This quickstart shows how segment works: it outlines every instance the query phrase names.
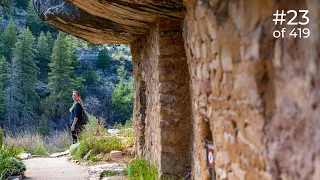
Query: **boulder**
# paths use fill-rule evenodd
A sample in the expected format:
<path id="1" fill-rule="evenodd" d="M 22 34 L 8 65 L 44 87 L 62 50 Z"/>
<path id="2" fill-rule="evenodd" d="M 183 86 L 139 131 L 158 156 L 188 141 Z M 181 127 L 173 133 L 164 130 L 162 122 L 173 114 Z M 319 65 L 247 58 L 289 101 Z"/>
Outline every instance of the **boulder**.
<path id="1" fill-rule="evenodd" d="M 122 152 L 120 151 L 111 151 L 110 154 L 110 156 L 108 157 L 113 158 L 123 158 Z"/>
<path id="2" fill-rule="evenodd" d="M 27 153 L 22 153 L 18 155 L 18 159 L 19 158 L 23 160 L 27 159 L 32 158 L 32 155 Z"/>

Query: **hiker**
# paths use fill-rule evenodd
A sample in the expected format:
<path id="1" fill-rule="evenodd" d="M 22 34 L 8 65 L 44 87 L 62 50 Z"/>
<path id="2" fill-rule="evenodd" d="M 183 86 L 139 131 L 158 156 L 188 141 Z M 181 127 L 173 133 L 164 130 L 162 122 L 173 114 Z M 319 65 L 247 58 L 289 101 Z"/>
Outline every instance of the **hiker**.
<path id="1" fill-rule="evenodd" d="M 71 108 L 69 109 L 70 113 L 70 125 L 73 142 L 73 144 L 77 142 L 77 137 L 80 133 L 81 131 L 80 124 L 79 126 L 82 117 L 81 117 L 83 109 L 83 104 L 80 95 L 81 94 L 77 91 L 73 91 L 73 93 L 72 97 L 74 101 L 74 102 Z"/>

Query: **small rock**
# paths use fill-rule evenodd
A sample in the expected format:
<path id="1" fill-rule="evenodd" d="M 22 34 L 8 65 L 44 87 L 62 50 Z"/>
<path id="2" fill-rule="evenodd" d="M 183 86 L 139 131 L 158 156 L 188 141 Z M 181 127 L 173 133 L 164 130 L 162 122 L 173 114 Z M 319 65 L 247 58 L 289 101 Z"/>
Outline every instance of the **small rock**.
<path id="1" fill-rule="evenodd" d="M 121 179 L 125 174 L 126 165 L 124 164 L 113 163 L 109 163 L 109 164 L 98 165 L 89 167 L 89 180 L 94 179 L 100 179 L 103 172 L 107 172 L 110 173 L 115 174 L 115 177 L 119 177 L 120 175 Z M 108 178 L 108 177 L 102 177 L 104 178 Z M 113 176 L 112 179 L 114 179 Z"/>
<path id="2" fill-rule="evenodd" d="M 88 160 L 88 158 L 90 155 L 92 151 L 91 149 L 83 158 L 84 160 Z"/>
<path id="3" fill-rule="evenodd" d="M 51 154 L 50 157 L 55 158 L 63 156 L 70 154 L 70 152 L 68 149 L 67 151 L 58 153 Z"/>
<path id="4" fill-rule="evenodd" d="M 110 158 L 122 158 L 123 156 L 121 151 L 111 151 L 110 154 Z"/>
<path id="5" fill-rule="evenodd" d="M 112 135 L 117 135 L 121 132 L 120 131 L 119 129 L 108 129 L 108 133 L 110 133 Z"/>
<path id="6" fill-rule="evenodd" d="M 32 157 L 32 155 L 27 153 L 22 153 L 17 156 L 23 160 L 28 159 Z"/>
<path id="7" fill-rule="evenodd" d="M 85 161 L 87 162 L 80 162 L 79 164 L 83 166 L 88 166 L 89 164 L 89 162 Z"/>

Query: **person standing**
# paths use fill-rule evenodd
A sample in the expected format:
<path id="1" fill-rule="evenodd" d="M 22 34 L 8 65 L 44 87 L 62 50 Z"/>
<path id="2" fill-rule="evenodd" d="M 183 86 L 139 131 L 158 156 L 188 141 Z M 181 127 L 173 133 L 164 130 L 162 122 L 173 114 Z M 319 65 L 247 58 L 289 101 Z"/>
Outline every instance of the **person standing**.
<path id="1" fill-rule="evenodd" d="M 69 109 L 70 113 L 70 120 L 69 124 L 71 131 L 72 136 L 73 144 L 77 142 L 78 136 L 81 131 L 81 126 L 80 128 L 79 122 L 81 121 L 83 108 L 82 109 L 83 105 L 80 95 L 81 94 L 77 91 L 73 91 L 73 93 L 72 97 L 74 101 L 72 107 Z"/>

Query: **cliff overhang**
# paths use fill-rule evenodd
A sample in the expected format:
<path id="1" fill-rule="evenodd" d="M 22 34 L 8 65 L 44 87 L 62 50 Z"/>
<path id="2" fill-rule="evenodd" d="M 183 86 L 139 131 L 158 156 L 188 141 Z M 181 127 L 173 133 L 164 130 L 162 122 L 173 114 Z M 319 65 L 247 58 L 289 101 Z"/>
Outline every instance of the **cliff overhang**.
<path id="1" fill-rule="evenodd" d="M 147 32 L 151 23 L 154 22 L 157 17 L 164 17 L 172 19 L 182 19 L 184 16 L 184 10 L 183 1 L 179 0 L 127 0 L 55 0 L 33 0 L 34 7 L 40 18 L 49 24 L 65 32 L 95 44 L 112 43 L 128 43 L 132 42 Z"/>

